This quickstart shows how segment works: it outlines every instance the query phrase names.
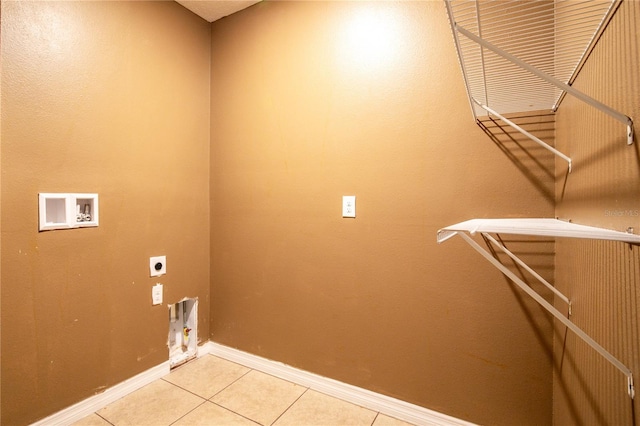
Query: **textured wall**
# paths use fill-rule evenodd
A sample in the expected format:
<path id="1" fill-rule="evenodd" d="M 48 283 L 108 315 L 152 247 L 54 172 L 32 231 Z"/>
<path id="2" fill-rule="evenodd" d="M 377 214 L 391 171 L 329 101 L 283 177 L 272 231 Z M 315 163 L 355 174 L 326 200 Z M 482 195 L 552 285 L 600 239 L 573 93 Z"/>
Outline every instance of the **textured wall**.
<path id="1" fill-rule="evenodd" d="M 552 217 L 554 210 L 553 157 L 492 122 L 485 123 L 486 131 L 473 122 L 443 3 L 434 2 L 264 2 L 212 24 L 211 265 L 211 336 L 214 341 L 481 424 L 550 424 L 552 323 L 549 317 L 511 285 L 482 258 L 458 238 L 437 246 L 436 229 L 470 218 L 516 216 Z M 553 274 L 553 242 L 507 243 L 549 277 Z M 553 116 L 519 117 L 532 130 L 553 139 Z M 341 219 L 341 196 L 357 195 L 357 219 Z"/>
<path id="2" fill-rule="evenodd" d="M 187 296 L 200 298 L 200 340 L 209 339 L 209 225 L 208 221 L 209 129 L 209 65 L 210 25 L 173 2 L 2 2 L 2 318 L 2 425 L 27 424 L 95 394 L 168 359 L 168 318 L 166 304 Z M 100 199 L 100 227 L 38 233 L 38 192 L 98 192 Z M 149 278 L 148 257 L 162 254 L 168 255 L 168 274 L 158 280 Z M 165 284 L 165 306 L 151 306 L 151 287 L 158 281 Z"/>
<path id="3" fill-rule="evenodd" d="M 574 171 L 568 176 L 559 173 L 556 180 L 557 216 L 579 223 L 624 231 L 631 226 L 636 234 L 640 232 L 640 155 L 638 149 L 638 131 L 635 132 L 636 145 L 626 146 L 624 125 L 602 113 L 568 96 L 558 110 L 556 139 L 560 149 L 574 159 Z M 574 321 L 635 373 L 636 379 L 640 370 L 640 246 L 632 247 L 621 243 L 566 240 L 557 242 L 556 283 L 573 301 Z M 631 425 L 640 423 L 640 405 L 636 396 L 634 409 L 625 391 L 626 377 L 560 325 L 555 329 L 554 386 L 554 423 L 559 424 L 604 424 Z M 637 73 L 640 62 L 640 2 L 624 1 L 576 80 L 574 87 L 635 119 L 637 125 L 640 115 L 640 82 Z"/>

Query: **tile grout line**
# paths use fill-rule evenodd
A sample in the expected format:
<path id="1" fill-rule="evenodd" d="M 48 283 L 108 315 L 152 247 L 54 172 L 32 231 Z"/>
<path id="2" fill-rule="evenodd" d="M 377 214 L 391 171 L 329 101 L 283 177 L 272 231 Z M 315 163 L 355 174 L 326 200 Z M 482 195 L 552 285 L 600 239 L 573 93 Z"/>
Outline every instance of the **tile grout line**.
<path id="1" fill-rule="evenodd" d="M 110 425 L 115 426 L 114 423 L 111 422 L 104 417 L 99 414 L 98 414 L 97 410 L 95 413 L 94 411 L 94 414 L 102 419 Z"/>
<path id="2" fill-rule="evenodd" d="M 211 400 L 213 398 L 244 377 L 249 373 L 254 370 L 250 368 L 234 362 L 232 363 L 242 367 L 249 369 L 235 380 L 216 392 L 211 397 L 207 398 L 197 394 L 190 390 L 170 381 L 166 379 L 166 376 L 159 379 L 177 388 L 185 391 L 193 395 L 202 399 L 203 401 L 198 405 L 174 421 L 169 424 L 169 426 L 174 424 L 182 419 L 192 412 L 203 406 L 205 403 L 210 403 L 219 407 L 229 412 L 242 417 L 256 424 L 261 424 L 254 420 L 247 417 L 228 408 Z M 186 363 L 180 366 L 181 367 L 186 365 Z"/>
<path id="3" fill-rule="evenodd" d="M 235 414 L 244 418 L 258 425 L 263 426 L 258 422 L 242 414 L 228 408 L 211 400 L 216 396 L 224 391 L 254 370 L 254 369 L 237 363 L 232 361 L 227 361 L 239 366 L 249 369 L 246 372 L 224 387 L 217 392 L 208 399 L 209 402 L 225 410 Z M 208 355 L 216 358 L 223 359 L 210 354 Z"/>
<path id="4" fill-rule="evenodd" d="M 248 367 L 244 366 L 242 366 L 248 369 L 248 371 L 243 374 L 227 385 L 218 391 L 208 399 L 211 402 L 216 403 L 213 401 L 211 401 L 214 397 L 218 395 L 243 378 L 252 371 L 254 371 L 254 370 Z"/>
<path id="5" fill-rule="evenodd" d="M 184 414 L 174 421 L 169 424 L 169 426 L 173 425 L 185 417 L 189 414 L 208 402 L 206 399 L 204 399 L 201 404 L 198 405 Z"/>
<path id="6" fill-rule="evenodd" d="M 268 373 L 263 372 L 259 370 L 231 361 L 229 361 L 237 365 L 248 369 L 248 371 L 239 377 L 212 396 L 208 401 L 226 410 L 238 415 L 251 421 L 252 422 L 262 426 L 269 426 L 274 425 L 277 420 L 297 402 L 310 388 L 302 386 L 294 383 L 288 380 L 280 378 Z M 304 387 L 305 391 L 293 402 L 272 422 L 268 425 L 264 425 L 256 420 L 252 419 L 234 411 L 222 405 L 212 401 L 213 398 L 246 376 L 251 373 L 253 372 L 266 375 L 273 378 L 284 381 L 297 386 Z M 219 359 L 224 359 L 214 355 L 210 355 Z"/>
<path id="7" fill-rule="evenodd" d="M 203 399 L 203 402 L 174 421 L 169 426 L 174 424 L 187 415 L 202 406 L 208 402 L 217 406 L 229 412 L 239 416 L 261 426 L 268 426 L 272 425 L 301 398 L 310 388 L 305 387 L 305 391 L 294 401 L 269 425 L 264 425 L 259 422 L 220 404 L 212 400 L 215 397 L 252 372 L 264 374 L 277 379 L 282 380 L 295 385 L 294 383 L 260 371 L 232 361 L 224 360 L 247 369 L 243 374 L 216 392 L 211 397 L 207 398 L 197 394 L 192 391 L 181 386 L 166 379 L 168 375 L 160 379 L 170 384 L 193 395 Z M 211 357 L 219 359 L 224 359 L 214 355 L 208 354 Z M 187 365 L 186 363 L 179 367 L 183 367 Z"/>
<path id="8" fill-rule="evenodd" d="M 166 381 L 164 377 L 159 379 L 162 380 L 171 385 L 177 388 L 185 391 L 197 397 L 202 399 L 205 403 L 208 399 L 207 398 L 197 394 L 190 390 L 183 387 L 179 385 L 174 383 L 167 380 Z"/>
<path id="9" fill-rule="evenodd" d="M 265 426 L 260 423 L 242 414 L 228 408 L 213 401 L 210 400 L 206 401 L 221 408 L 227 411 L 243 418 L 257 425 L 263 426 Z"/>
<path id="10" fill-rule="evenodd" d="M 358 406 L 393 418 L 409 424 L 417 425 L 424 424 L 444 426 L 473 426 L 473 423 L 430 409 L 346 383 L 293 367 L 280 362 L 271 360 L 217 343 L 209 341 L 204 349 L 208 354 L 255 369 L 262 372 L 320 392 Z"/>
<path id="11" fill-rule="evenodd" d="M 307 387 L 306 387 L 304 392 L 299 396 L 272 422 L 270 426 L 275 425 L 279 419 L 301 399 L 303 395 L 304 395 L 311 389 Z M 274 377 L 276 376 L 271 376 Z"/>
<path id="12" fill-rule="evenodd" d="M 230 362 L 242 367 L 250 369 L 244 374 L 211 397 L 209 401 L 225 409 L 241 416 L 263 426 L 274 426 L 280 418 L 296 404 L 302 397 L 305 394 L 310 390 L 312 390 L 326 396 L 331 397 L 355 406 L 375 413 L 375 415 L 370 426 L 373 426 L 381 413 L 377 410 L 373 410 L 362 405 L 344 400 L 338 397 L 330 395 L 324 392 L 312 389 L 309 387 L 304 386 L 287 379 L 249 367 L 243 364 L 228 360 L 219 356 L 212 354 L 207 354 L 207 355 Z M 305 391 L 293 402 L 269 425 L 263 425 L 256 421 L 246 417 L 238 413 L 212 401 L 211 399 L 253 371 L 267 375 L 276 379 L 285 381 L 294 385 L 300 386 L 305 388 Z"/>
<path id="13" fill-rule="evenodd" d="M 258 425 L 265 426 L 274 426 L 309 390 L 313 390 L 309 387 L 303 386 L 287 379 L 268 373 L 256 369 L 237 362 L 228 360 L 219 356 L 210 353 L 205 355 L 213 358 L 223 360 L 233 364 L 247 369 L 247 371 L 215 393 L 210 398 L 203 397 L 189 390 L 167 380 L 168 375 L 161 379 L 200 398 L 204 398 L 205 401 L 181 417 L 180 419 L 184 417 L 191 412 L 204 405 L 204 403 L 209 402 L 225 410 L 248 420 Z M 274 421 L 267 425 L 261 423 L 212 400 L 214 398 L 245 377 L 252 372 L 261 373 L 276 379 L 281 380 L 299 386 L 304 387 L 305 390 L 286 408 L 278 415 Z M 343 401 L 360 408 L 374 412 L 375 416 L 369 426 L 374 426 L 376 421 L 380 416 L 381 412 L 376 410 L 372 410 L 359 404 L 347 401 L 320 391 L 315 390 L 320 394 Z M 181 367 L 185 366 L 186 363 L 180 366 Z M 178 419 L 171 425 L 180 420 Z"/>
<path id="14" fill-rule="evenodd" d="M 204 407 L 207 402 L 227 412 L 247 420 L 256 425 L 265 426 L 277 426 L 278 422 L 297 404 L 300 402 L 301 398 L 311 390 L 318 393 L 375 413 L 374 417 L 369 426 L 374 426 L 380 415 L 380 411 L 367 408 L 359 404 L 344 400 L 341 398 L 330 395 L 324 392 L 315 390 L 308 386 L 301 385 L 285 378 L 281 377 L 232 361 L 230 361 L 216 355 L 208 354 L 213 358 L 223 360 L 247 370 L 225 386 L 217 391 L 210 397 L 204 397 L 179 384 L 173 382 L 169 380 L 171 373 L 157 379 L 156 382 L 162 381 L 170 385 L 170 388 L 178 389 L 196 397 L 201 400 L 199 404 L 180 415 L 175 419 L 166 424 L 166 426 L 171 426 L 176 424 L 195 411 Z M 269 423 L 261 423 L 219 403 L 214 402 L 212 399 L 219 395 L 244 378 L 252 372 L 263 374 L 277 380 L 289 383 L 295 386 L 299 386 L 304 389 L 302 393 L 295 398 L 288 406 L 281 411 L 273 421 L 266 420 Z M 96 411 L 95 414 L 111 426 L 116 426 L 116 424 L 101 416 Z M 181 368 L 186 367 L 187 363 L 179 367 Z"/>
<path id="15" fill-rule="evenodd" d="M 166 379 L 171 373 L 159 379 L 177 388 L 185 391 L 203 400 L 201 403 L 168 425 L 171 426 L 189 414 L 207 403 L 213 404 L 227 411 L 242 417 L 254 423 L 259 424 L 258 422 L 219 404 L 215 403 L 212 398 L 219 394 L 254 370 L 250 368 L 234 362 L 228 361 L 234 364 L 249 369 L 246 372 L 208 398 L 199 395 L 192 391 Z M 187 365 L 187 362 L 178 367 L 183 367 Z M 216 356 L 211 355 L 212 357 Z"/>

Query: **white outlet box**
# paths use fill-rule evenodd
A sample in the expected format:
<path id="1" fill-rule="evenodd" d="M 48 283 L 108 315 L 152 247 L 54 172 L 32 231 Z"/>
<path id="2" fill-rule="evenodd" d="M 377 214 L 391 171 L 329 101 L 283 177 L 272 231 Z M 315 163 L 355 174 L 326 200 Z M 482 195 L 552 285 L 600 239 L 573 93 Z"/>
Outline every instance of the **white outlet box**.
<path id="1" fill-rule="evenodd" d="M 98 194 L 94 193 L 87 194 L 83 193 L 39 193 L 39 231 L 62 229 L 69 229 L 89 227 L 97 227 L 99 223 L 99 215 Z"/>
<path id="2" fill-rule="evenodd" d="M 343 196 L 342 211 L 342 217 L 347 218 L 356 218 L 356 196 Z"/>

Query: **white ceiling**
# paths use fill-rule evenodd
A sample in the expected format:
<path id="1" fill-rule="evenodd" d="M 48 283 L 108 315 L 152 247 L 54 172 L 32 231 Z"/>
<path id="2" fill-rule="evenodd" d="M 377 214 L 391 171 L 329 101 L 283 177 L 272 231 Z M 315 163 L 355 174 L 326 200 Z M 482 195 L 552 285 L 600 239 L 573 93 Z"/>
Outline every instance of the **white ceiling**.
<path id="1" fill-rule="evenodd" d="M 180 4 L 206 20 L 212 22 L 246 8 L 260 1 L 261 0 L 175 0 Z"/>

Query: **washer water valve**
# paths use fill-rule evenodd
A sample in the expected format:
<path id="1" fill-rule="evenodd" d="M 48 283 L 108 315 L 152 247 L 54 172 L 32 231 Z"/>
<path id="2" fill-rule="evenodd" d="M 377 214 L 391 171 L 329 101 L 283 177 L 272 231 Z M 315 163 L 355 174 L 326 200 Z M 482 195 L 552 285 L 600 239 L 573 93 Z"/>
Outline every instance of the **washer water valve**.
<path id="1" fill-rule="evenodd" d="M 183 328 L 183 341 L 182 345 L 184 350 L 185 350 L 188 348 L 189 340 L 189 334 L 191 330 L 190 328 L 189 328 L 185 325 Z"/>

